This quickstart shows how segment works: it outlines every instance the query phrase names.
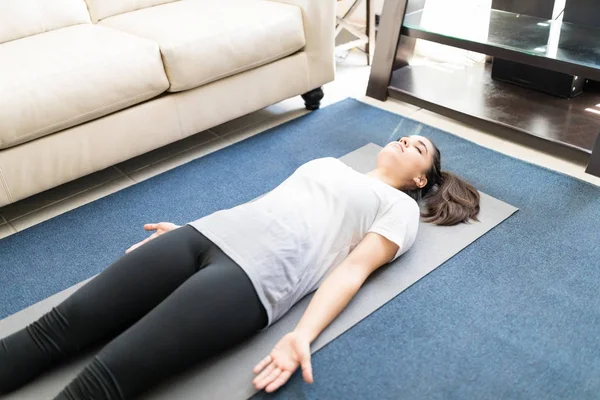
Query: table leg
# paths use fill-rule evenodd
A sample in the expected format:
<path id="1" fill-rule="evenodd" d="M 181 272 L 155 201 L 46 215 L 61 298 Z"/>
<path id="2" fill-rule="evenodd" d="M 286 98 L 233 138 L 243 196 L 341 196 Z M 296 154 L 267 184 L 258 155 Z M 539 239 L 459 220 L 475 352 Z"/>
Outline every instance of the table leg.
<path id="1" fill-rule="evenodd" d="M 599 133 L 595 144 L 588 162 L 588 167 L 587 165 L 586 173 L 599 177 L 600 177 L 600 135 Z"/>
<path id="2" fill-rule="evenodd" d="M 367 96 L 383 101 L 387 100 L 387 93 L 400 36 L 401 29 L 408 1 L 409 0 L 385 0 L 384 7 L 381 16 L 381 20 L 377 39 L 377 43 L 367 89 Z"/>

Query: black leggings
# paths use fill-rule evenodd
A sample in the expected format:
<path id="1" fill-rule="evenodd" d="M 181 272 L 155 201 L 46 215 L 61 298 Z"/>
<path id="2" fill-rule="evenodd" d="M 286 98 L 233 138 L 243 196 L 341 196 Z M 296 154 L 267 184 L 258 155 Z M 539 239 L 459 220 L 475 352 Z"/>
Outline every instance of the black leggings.
<path id="1" fill-rule="evenodd" d="M 122 257 L 51 311 L 29 326 L 0 341 L 0 393 L 7 393 L 25 384 L 50 367 L 88 347 L 108 339 L 113 339 L 97 354 L 89 365 L 58 395 L 56 399 L 128 399 L 138 396 L 154 385 L 250 337 L 267 324 L 267 315 L 249 279 L 242 269 L 203 235 L 187 224 L 158 237 Z"/>

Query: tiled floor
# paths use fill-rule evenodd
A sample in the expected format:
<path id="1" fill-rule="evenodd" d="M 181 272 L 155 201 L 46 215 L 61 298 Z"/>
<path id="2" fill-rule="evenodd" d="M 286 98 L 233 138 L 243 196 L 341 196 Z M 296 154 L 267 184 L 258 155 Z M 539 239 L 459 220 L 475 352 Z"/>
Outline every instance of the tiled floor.
<path id="1" fill-rule="evenodd" d="M 256 112 L 135 158 L 0 209 L 0 238 L 2 238 L 127 187 L 143 180 L 244 139 L 306 113 L 300 96 L 284 101 Z M 353 51 L 344 59 L 338 58 L 336 80 L 324 86 L 325 96 L 323 106 L 351 97 L 439 128 L 500 152 L 557 170 L 600 186 L 600 179 L 584 174 L 586 157 L 574 151 L 569 151 L 559 146 L 512 131 L 499 129 L 492 132 L 482 132 L 468 126 L 411 105 L 391 100 L 380 102 L 364 96 L 369 74 L 365 56 L 357 51 Z"/>
<path id="2" fill-rule="evenodd" d="M 6 221 L 2 218 L 0 218 L 0 239 L 8 236 L 16 232 L 14 228 L 7 224 Z"/>

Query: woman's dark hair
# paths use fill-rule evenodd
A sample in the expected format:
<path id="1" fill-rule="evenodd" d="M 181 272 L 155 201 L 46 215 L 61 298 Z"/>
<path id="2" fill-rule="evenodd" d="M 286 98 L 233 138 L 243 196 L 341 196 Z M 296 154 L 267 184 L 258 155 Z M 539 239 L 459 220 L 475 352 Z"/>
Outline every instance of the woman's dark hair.
<path id="1" fill-rule="evenodd" d="M 462 222 L 469 222 L 470 218 L 477 221 L 477 216 L 480 210 L 480 199 L 479 192 L 470 184 L 452 173 L 441 170 L 441 157 L 439 149 L 432 143 L 434 148 L 433 161 L 431 168 L 426 172 L 427 184 L 422 188 L 418 188 L 406 192 L 418 202 L 424 201 L 425 210 L 421 214 L 425 222 L 429 222 L 439 225 L 455 225 Z"/>

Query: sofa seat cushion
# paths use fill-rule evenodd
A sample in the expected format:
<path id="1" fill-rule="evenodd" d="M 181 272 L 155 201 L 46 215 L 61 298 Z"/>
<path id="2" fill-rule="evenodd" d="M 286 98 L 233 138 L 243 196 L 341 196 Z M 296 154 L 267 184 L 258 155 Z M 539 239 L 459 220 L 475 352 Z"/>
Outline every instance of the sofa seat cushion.
<path id="1" fill-rule="evenodd" d="M 159 44 L 165 68 L 170 84 L 169 91 L 174 92 L 191 89 L 280 59 L 303 48 L 305 40 L 301 9 L 296 6 L 269 1 L 225 0 L 211 2 L 188 0 L 161 5 L 132 12 L 105 19 L 100 24 L 149 39 Z"/>
<path id="2" fill-rule="evenodd" d="M 68 27 L 2 44 L 0 48 L 0 88 L 0 149 L 16 145 L 86 122 L 151 98 L 168 89 L 168 82 L 162 64 L 158 46 L 153 42 L 118 31 L 99 26 L 87 24 Z"/>

